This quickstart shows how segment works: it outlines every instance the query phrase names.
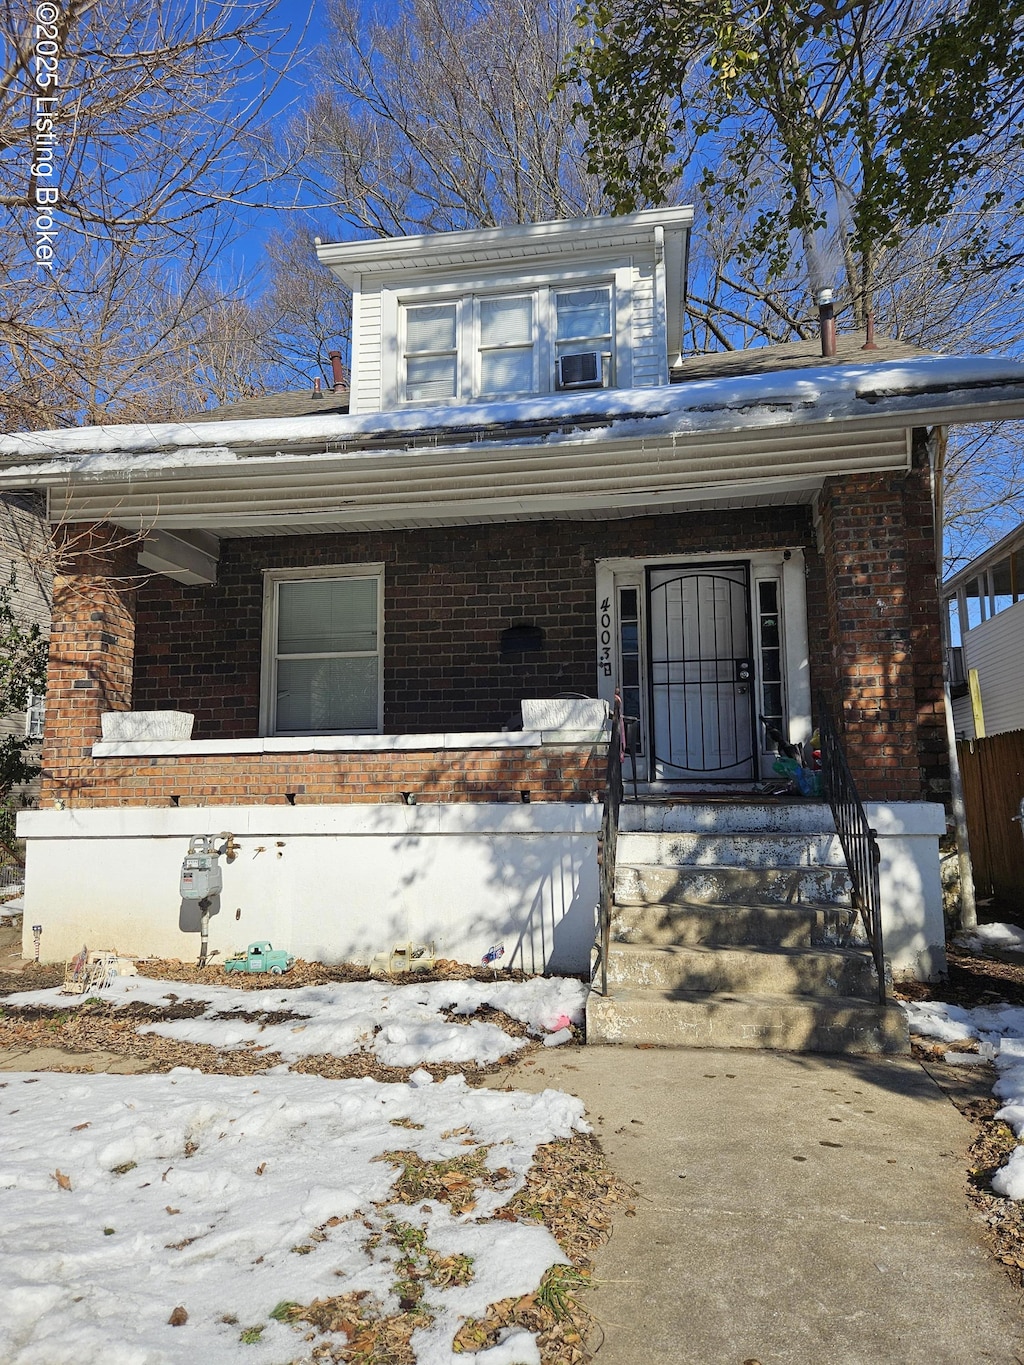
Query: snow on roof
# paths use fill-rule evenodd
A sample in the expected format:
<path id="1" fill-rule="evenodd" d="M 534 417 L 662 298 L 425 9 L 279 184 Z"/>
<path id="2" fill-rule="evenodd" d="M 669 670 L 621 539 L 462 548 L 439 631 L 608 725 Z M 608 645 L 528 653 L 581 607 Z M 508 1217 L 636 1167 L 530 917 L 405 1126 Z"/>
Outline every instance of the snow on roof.
<path id="1" fill-rule="evenodd" d="M 381 451 L 429 443 L 443 449 L 495 440 L 507 445 L 541 441 L 658 438 L 780 425 L 847 421 L 872 417 L 942 420 L 943 410 L 971 408 L 971 420 L 982 420 L 991 406 L 1024 403 L 1024 363 L 1003 358 L 922 356 L 908 359 L 799 369 L 637 389 L 548 394 L 511 401 L 396 410 L 355 415 L 326 414 L 306 417 L 98 426 L 0 436 L 0 461 L 7 466 L 5 483 L 23 466 L 38 474 L 40 462 L 53 461 L 53 473 L 73 463 L 94 472 L 117 467 L 150 468 L 229 463 L 244 455 L 304 456 L 329 446 L 337 454 L 351 447 Z"/>

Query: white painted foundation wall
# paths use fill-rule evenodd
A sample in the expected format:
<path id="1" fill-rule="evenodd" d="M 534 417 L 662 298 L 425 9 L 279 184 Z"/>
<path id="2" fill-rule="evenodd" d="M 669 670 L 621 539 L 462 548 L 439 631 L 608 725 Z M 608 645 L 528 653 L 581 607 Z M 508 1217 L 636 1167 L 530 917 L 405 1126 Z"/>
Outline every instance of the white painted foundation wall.
<path id="1" fill-rule="evenodd" d="M 128 955 L 197 959 L 200 945 L 198 905 L 178 897 L 180 869 L 191 835 L 232 833 L 239 847 L 233 862 L 222 859 L 223 891 L 213 902 L 209 947 L 215 963 L 261 938 L 304 959 L 367 964 L 375 954 L 407 941 L 434 943 L 437 955 L 476 964 L 493 945 L 504 945 L 503 967 L 572 973 L 588 972 L 598 904 L 597 845 L 601 806 L 552 803 L 464 805 L 232 806 L 25 811 L 18 828 L 27 845 L 23 954 L 34 955 L 32 925 L 41 925 L 41 961 L 64 961 L 85 945 Z"/>
<path id="2" fill-rule="evenodd" d="M 491 946 L 504 945 L 503 965 L 530 971 L 589 972 L 598 901 L 597 844 L 601 806 L 544 802 L 527 805 L 465 803 L 444 805 L 233 806 L 24 811 L 17 826 L 27 845 L 23 954 L 33 955 L 32 925 L 41 925 L 41 961 L 64 961 L 82 947 L 195 961 L 199 951 L 199 910 L 178 897 L 179 873 L 190 835 L 232 833 L 240 850 L 231 864 L 222 859 L 225 886 L 210 921 L 210 948 L 214 963 L 260 938 L 310 961 L 368 963 L 375 954 L 409 940 L 434 944 L 437 954 L 476 965 Z M 942 806 L 930 803 L 868 803 L 866 812 L 879 837 L 884 942 L 894 976 L 933 979 L 946 971 L 938 844 L 946 825 Z M 729 862 L 729 843 L 750 835 L 751 807 L 623 807 L 625 827 L 665 830 L 693 828 L 724 847 L 709 860 Z M 807 861 L 836 864 L 842 859 L 827 805 L 812 803 L 756 808 L 754 826 L 770 853 L 772 834 L 808 836 Z"/>

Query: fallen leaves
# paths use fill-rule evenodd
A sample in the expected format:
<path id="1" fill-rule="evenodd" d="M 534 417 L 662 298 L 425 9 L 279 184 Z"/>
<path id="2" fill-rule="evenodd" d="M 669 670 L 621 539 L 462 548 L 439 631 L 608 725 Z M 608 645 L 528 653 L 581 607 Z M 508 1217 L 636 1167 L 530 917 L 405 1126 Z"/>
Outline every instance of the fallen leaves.
<path id="1" fill-rule="evenodd" d="M 64 1173 L 58 1168 L 51 1176 L 57 1183 L 60 1188 L 70 1192 L 72 1188 L 70 1177 Z"/>
<path id="2" fill-rule="evenodd" d="M 186 1324 L 188 1320 L 188 1313 L 184 1306 L 178 1305 L 172 1311 L 168 1319 L 168 1325 L 176 1327 L 181 1326 Z"/>
<path id="3" fill-rule="evenodd" d="M 489 1147 L 479 1146 L 472 1151 L 448 1160 L 426 1161 L 415 1152 L 404 1150 L 386 1152 L 373 1159 L 398 1165 L 401 1170 L 389 1197 L 408 1204 L 417 1204 L 427 1199 L 447 1203 L 455 1214 L 471 1211 L 476 1202 L 475 1191 L 478 1184 L 500 1185 L 495 1173 L 488 1170 L 485 1164 Z"/>

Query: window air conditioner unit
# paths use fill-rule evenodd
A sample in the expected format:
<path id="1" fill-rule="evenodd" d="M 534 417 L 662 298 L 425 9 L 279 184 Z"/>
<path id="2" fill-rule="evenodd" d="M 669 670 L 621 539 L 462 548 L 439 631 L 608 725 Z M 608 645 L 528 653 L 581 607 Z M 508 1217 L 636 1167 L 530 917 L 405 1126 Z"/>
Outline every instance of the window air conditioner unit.
<path id="1" fill-rule="evenodd" d="M 611 355 L 595 351 L 588 351 L 579 353 L 560 355 L 557 360 L 557 370 L 558 388 L 563 389 L 605 388 L 608 383 L 607 373 Z"/>

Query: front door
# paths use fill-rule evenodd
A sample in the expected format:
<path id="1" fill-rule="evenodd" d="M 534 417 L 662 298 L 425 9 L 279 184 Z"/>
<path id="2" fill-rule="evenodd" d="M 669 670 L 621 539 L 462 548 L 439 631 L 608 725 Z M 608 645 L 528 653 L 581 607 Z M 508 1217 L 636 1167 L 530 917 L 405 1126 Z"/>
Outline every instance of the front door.
<path id="1" fill-rule="evenodd" d="M 650 776 L 657 781 L 718 780 L 749 780 L 755 777 L 757 728 L 754 707 L 755 684 L 750 609 L 749 566 L 744 563 L 647 569 L 647 584 L 651 742 Z"/>

